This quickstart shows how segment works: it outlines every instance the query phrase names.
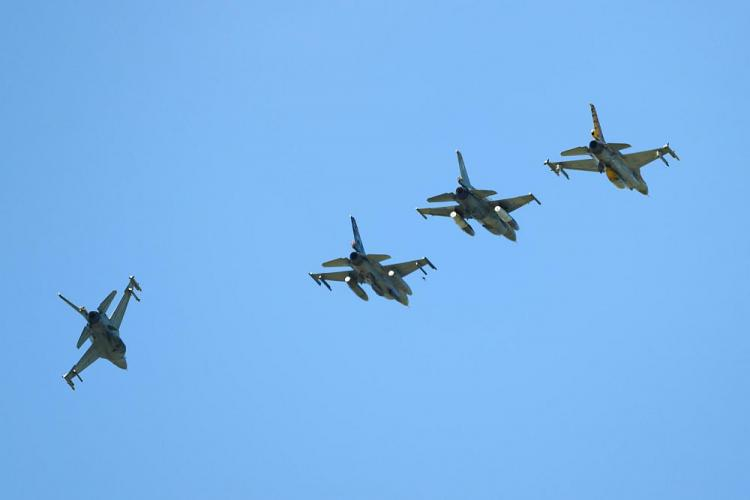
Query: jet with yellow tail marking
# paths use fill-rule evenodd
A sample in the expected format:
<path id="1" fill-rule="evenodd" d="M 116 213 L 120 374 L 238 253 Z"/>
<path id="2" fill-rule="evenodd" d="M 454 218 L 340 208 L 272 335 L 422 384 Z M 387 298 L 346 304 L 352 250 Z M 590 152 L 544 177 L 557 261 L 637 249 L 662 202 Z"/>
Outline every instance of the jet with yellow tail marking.
<path id="1" fill-rule="evenodd" d="M 459 165 L 460 174 L 457 180 L 459 185 L 454 192 L 448 192 L 428 198 L 427 202 L 454 202 L 458 204 L 441 207 L 416 208 L 417 212 L 426 220 L 428 215 L 449 217 L 466 233 L 472 236 L 476 233 L 466 219 L 474 219 L 481 223 L 484 228 L 492 234 L 504 236 L 512 241 L 516 241 L 516 232 L 520 226 L 509 213 L 533 201 L 541 204 L 533 194 L 529 194 L 501 200 L 490 200 L 489 197 L 498 194 L 491 190 L 482 190 L 474 188 L 470 182 L 461 152 L 457 150 L 456 153 Z"/>
<path id="2" fill-rule="evenodd" d="M 412 290 L 403 278 L 415 271 L 419 270 L 426 275 L 425 266 L 436 269 L 429 259 L 425 257 L 412 261 L 384 265 L 380 263 L 391 258 L 387 254 L 370 254 L 366 253 L 360 236 L 356 220 L 351 216 L 351 221 L 354 238 L 352 245 L 353 250 L 348 257 L 337 258 L 323 263 L 322 267 L 349 267 L 349 270 L 320 273 L 308 273 L 319 286 L 324 285 L 331 291 L 328 281 L 341 281 L 346 283 L 349 287 L 361 300 L 368 301 L 368 295 L 360 284 L 369 284 L 376 294 L 390 300 L 395 300 L 403 305 L 408 306 Z"/>
<path id="3" fill-rule="evenodd" d="M 592 139 L 587 146 L 576 147 L 562 152 L 561 156 L 589 155 L 591 159 L 556 162 L 544 161 L 546 165 L 558 176 L 562 173 L 565 177 L 569 179 L 566 169 L 606 173 L 608 179 L 618 188 L 627 188 L 636 190 L 644 195 L 648 195 L 648 186 L 641 175 L 640 168 L 660 158 L 668 167 L 666 154 L 678 160 L 680 159 L 668 143 L 662 147 L 645 151 L 622 155 L 621 151 L 632 146 L 624 143 L 607 143 L 604 138 L 597 114 L 595 106 L 590 104 L 594 127 L 591 131 Z"/>
<path id="4" fill-rule="evenodd" d="M 106 359 L 121 369 L 127 369 L 127 361 L 125 355 L 126 347 L 120 336 L 119 329 L 131 296 L 140 301 L 134 290 L 142 291 L 140 286 L 133 276 L 130 276 L 128 285 L 120 301 L 111 317 L 107 316 L 107 311 L 116 294 L 115 289 L 103 300 L 96 310 L 87 311 L 85 307 L 78 306 L 59 293 L 58 296 L 85 319 L 87 323 L 84 327 L 77 343 L 79 349 L 89 338 L 92 342 L 81 358 L 63 377 L 71 389 L 75 390 L 73 379 L 77 378 L 81 381 L 80 373 L 92 363 L 100 358 Z"/>

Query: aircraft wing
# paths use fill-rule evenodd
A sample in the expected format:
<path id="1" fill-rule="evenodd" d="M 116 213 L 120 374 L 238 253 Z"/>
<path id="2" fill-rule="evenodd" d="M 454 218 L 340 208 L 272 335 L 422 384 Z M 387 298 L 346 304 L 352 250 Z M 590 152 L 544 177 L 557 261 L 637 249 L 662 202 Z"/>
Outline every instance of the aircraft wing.
<path id="1" fill-rule="evenodd" d="M 81 372 L 100 357 L 98 350 L 92 344 L 84 353 L 78 362 L 74 366 L 75 371 L 80 374 Z"/>
<path id="2" fill-rule="evenodd" d="M 533 201 L 534 201 L 541 205 L 539 201 L 533 194 L 529 193 L 530 194 L 511 198 L 491 201 L 490 204 L 493 206 L 498 206 L 502 207 L 505 211 L 509 213 Z"/>
<path id="3" fill-rule="evenodd" d="M 423 267 L 428 266 L 435 270 L 436 268 L 430 261 L 428 258 L 424 257 L 424 258 L 411 261 L 384 266 L 383 267 L 387 272 L 393 270 L 402 277 L 406 276 L 417 270 L 422 270 L 424 273 Z"/>
<path id="4" fill-rule="evenodd" d="M 451 205 L 453 206 L 439 207 L 421 208 L 417 208 L 417 210 L 423 218 L 427 219 L 426 215 L 438 216 L 442 216 L 449 217 L 452 212 L 455 211 L 460 212 L 460 207 L 457 205 Z"/>
<path id="5" fill-rule="evenodd" d="M 347 271 L 342 271 L 323 273 L 309 273 L 310 277 L 319 285 L 325 285 L 330 291 L 331 288 L 327 281 L 339 281 L 343 282 L 346 278 L 350 276 L 354 278 L 356 273 L 352 270 L 345 270 Z"/>
<path id="6" fill-rule="evenodd" d="M 88 367 L 88 366 L 101 357 L 98 351 L 93 344 L 85 351 L 85 352 L 80 359 L 63 377 L 68 384 L 73 389 L 75 389 L 73 378 L 78 377 L 81 381 L 80 373 Z"/>
<path id="7" fill-rule="evenodd" d="M 122 297 L 110 319 L 113 326 L 119 330 L 122 321 L 130 298 L 132 296 L 138 301 L 140 301 L 139 297 L 135 294 L 133 289 L 141 290 L 140 286 L 133 276 L 130 276 L 128 286 L 125 290 Z"/>
<path id="8" fill-rule="evenodd" d="M 599 172 L 598 163 L 591 159 L 587 159 L 583 160 L 578 160 L 558 162 L 545 162 L 552 170 L 566 169 L 579 170 L 586 171 Z"/>
<path id="9" fill-rule="evenodd" d="M 623 158 L 631 169 L 637 169 L 657 159 L 661 159 L 668 165 L 664 157 L 664 156 L 668 154 L 674 158 L 679 159 L 675 153 L 668 144 L 663 147 L 645 151 L 623 155 Z"/>

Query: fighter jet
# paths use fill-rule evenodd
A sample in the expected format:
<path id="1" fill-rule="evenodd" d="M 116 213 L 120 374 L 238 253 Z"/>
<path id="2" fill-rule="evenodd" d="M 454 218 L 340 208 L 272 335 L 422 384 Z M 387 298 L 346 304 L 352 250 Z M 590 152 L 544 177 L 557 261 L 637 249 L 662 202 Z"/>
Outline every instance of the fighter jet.
<path id="1" fill-rule="evenodd" d="M 675 159 L 680 159 L 668 143 L 659 148 L 623 155 L 620 151 L 632 146 L 624 143 L 607 143 L 604 138 L 598 118 L 595 106 L 590 104 L 594 128 L 591 131 L 592 139 L 587 146 L 582 146 L 563 151 L 560 155 L 565 156 L 590 155 L 591 159 L 556 162 L 550 162 L 548 158 L 544 163 L 557 175 L 562 174 L 569 179 L 566 169 L 590 171 L 602 173 L 606 172 L 607 178 L 619 189 L 625 188 L 634 189 L 643 194 L 648 195 L 648 187 L 641 175 L 640 168 L 657 159 L 661 159 L 668 167 L 669 164 L 664 156 L 668 154 Z"/>
<path id="2" fill-rule="evenodd" d="M 141 291 L 140 286 L 133 276 L 130 276 L 128 285 L 111 318 L 106 313 L 117 292 L 113 290 L 101 303 L 96 310 L 87 311 L 85 307 L 77 306 L 61 294 L 57 295 L 86 319 L 87 323 L 78 339 L 77 348 L 81 347 L 87 339 L 91 339 L 91 344 L 78 362 L 63 377 L 70 387 L 75 390 L 73 379 L 75 376 L 81 381 L 80 373 L 98 358 L 105 358 L 121 369 L 127 369 L 127 362 L 125 356 L 126 347 L 120 336 L 119 329 L 131 295 L 139 302 L 140 299 L 133 290 Z"/>
<path id="3" fill-rule="evenodd" d="M 424 265 L 436 269 L 427 257 L 412 261 L 382 266 L 381 262 L 391 258 L 388 254 L 367 254 L 364 249 L 355 218 L 351 216 L 351 221 L 354 238 L 352 245 L 353 250 L 348 258 L 342 257 L 322 263 L 322 267 L 350 267 L 350 270 L 339 271 L 326 273 L 308 273 L 318 285 L 324 285 L 331 291 L 328 281 L 344 281 L 354 293 L 364 301 L 368 301 L 368 295 L 360 285 L 365 283 L 369 284 L 376 294 L 390 300 L 394 300 L 408 307 L 409 301 L 408 295 L 412 295 L 412 290 L 403 278 L 416 270 L 420 270 L 426 275 Z"/>
<path id="4" fill-rule="evenodd" d="M 457 180 L 459 185 L 454 192 L 445 193 L 428 198 L 428 202 L 455 202 L 459 204 L 444 207 L 428 208 L 417 208 L 418 213 L 427 220 L 426 215 L 450 217 L 464 232 L 472 236 L 475 234 L 473 227 L 466 220 L 474 217 L 492 234 L 504 236 L 512 241 L 516 241 L 516 232 L 520 227 L 510 213 L 532 201 L 541 204 L 537 198 L 532 194 L 499 200 L 488 200 L 489 197 L 498 194 L 492 190 L 482 190 L 474 188 L 469 179 L 461 152 L 457 150 L 456 154 L 458 159 L 460 174 Z"/>

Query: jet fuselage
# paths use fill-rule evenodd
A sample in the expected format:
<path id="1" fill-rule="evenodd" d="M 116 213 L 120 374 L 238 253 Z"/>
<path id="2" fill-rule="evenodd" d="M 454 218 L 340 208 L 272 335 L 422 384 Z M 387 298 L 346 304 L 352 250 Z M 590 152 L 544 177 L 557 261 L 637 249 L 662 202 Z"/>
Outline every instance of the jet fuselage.
<path id="1" fill-rule="evenodd" d="M 368 283 L 375 293 L 390 300 L 395 300 L 404 305 L 408 305 L 409 301 L 408 297 L 412 292 L 407 283 L 394 271 L 389 272 L 384 269 L 382 265 L 367 258 L 368 257 L 355 251 L 350 254 L 349 259 L 351 266 L 356 272 L 360 283 Z"/>
<path id="2" fill-rule="evenodd" d="M 607 143 L 595 140 L 591 140 L 588 149 L 593 160 L 597 162 L 601 171 L 606 173 L 608 179 L 617 187 L 621 189 L 626 187 L 636 190 L 644 195 L 648 194 L 648 186 L 641 176 L 639 172 L 633 170 L 628 166 L 620 152 L 610 147 Z"/>
<path id="3" fill-rule="evenodd" d="M 87 325 L 92 343 L 101 356 L 120 368 L 127 369 L 127 362 L 125 356 L 126 348 L 125 344 L 120 337 L 118 329 L 113 326 L 106 314 L 101 314 L 96 311 L 91 311 L 88 315 L 88 323 Z"/>
<path id="4" fill-rule="evenodd" d="M 466 187 L 462 185 L 456 189 L 456 199 L 461 207 L 464 218 L 473 218 L 481 222 L 484 227 L 493 234 L 503 236 L 515 242 L 516 238 L 515 230 L 518 229 L 518 224 L 508 213 L 499 206 L 494 207 L 485 199 L 479 197 L 472 193 L 472 190 Z"/>

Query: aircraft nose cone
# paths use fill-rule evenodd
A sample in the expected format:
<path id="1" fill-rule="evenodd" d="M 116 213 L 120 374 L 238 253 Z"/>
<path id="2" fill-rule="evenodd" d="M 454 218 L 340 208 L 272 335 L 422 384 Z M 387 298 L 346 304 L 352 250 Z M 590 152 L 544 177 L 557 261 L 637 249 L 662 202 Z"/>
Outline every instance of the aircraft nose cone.
<path id="1" fill-rule="evenodd" d="M 647 196 L 648 194 L 648 186 L 644 183 L 639 187 L 638 191 L 642 194 Z"/>

